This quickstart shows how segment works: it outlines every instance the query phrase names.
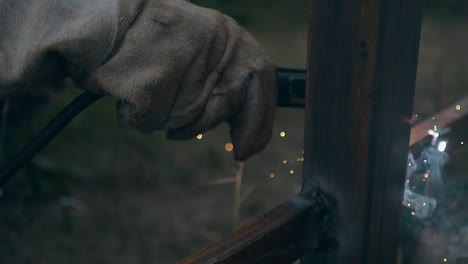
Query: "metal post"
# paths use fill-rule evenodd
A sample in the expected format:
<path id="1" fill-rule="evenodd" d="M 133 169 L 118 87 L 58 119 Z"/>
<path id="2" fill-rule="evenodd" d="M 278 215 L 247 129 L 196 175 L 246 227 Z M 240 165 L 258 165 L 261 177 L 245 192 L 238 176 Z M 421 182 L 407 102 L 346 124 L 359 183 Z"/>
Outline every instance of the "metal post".
<path id="1" fill-rule="evenodd" d="M 398 230 L 408 147 L 417 63 L 422 12 L 422 0 L 310 0 L 308 71 L 307 75 L 304 180 L 302 193 L 307 194 L 319 185 L 337 199 L 341 229 L 338 250 L 325 259 L 325 263 L 396 263 L 398 240 Z M 306 257 L 302 263 L 317 263 Z"/>

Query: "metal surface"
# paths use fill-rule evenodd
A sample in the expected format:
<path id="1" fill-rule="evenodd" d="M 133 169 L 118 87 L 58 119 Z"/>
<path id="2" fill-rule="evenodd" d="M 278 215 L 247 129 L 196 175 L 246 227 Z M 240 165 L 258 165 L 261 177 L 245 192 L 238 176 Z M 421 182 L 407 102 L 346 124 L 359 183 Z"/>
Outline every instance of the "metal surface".
<path id="1" fill-rule="evenodd" d="M 446 127 L 468 115 L 468 97 L 465 97 L 451 106 L 445 109 L 437 114 L 418 123 L 412 128 L 410 140 L 410 146 L 412 146 L 423 139 L 429 135 L 428 132 L 430 130 L 434 130 L 436 131 L 444 127 Z"/>
<path id="2" fill-rule="evenodd" d="M 319 186 L 337 198 L 340 222 L 339 249 L 321 262 L 327 263 L 346 263 L 354 264 L 371 263 L 392 264 L 396 263 L 398 232 L 410 130 L 409 120 L 411 116 L 417 65 L 421 21 L 422 1 L 390 0 L 310 0 L 309 42 L 306 102 L 305 155 L 303 193 L 307 193 Z M 303 263 L 317 263 L 314 257 L 304 259 Z"/>

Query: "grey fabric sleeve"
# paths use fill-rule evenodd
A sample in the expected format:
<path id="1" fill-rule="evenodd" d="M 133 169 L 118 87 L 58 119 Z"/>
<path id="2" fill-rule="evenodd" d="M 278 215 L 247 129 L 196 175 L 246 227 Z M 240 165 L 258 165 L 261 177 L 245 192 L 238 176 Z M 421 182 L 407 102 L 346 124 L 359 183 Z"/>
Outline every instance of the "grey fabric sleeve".
<path id="1" fill-rule="evenodd" d="M 188 139 L 213 128 L 225 120 L 231 124 L 231 133 L 236 159 L 245 160 L 264 148 L 271 136 L 276 102 L 276 68 L 267 58 L 255 40 L 232 19 L 216 11 L 199 7 L 182 0 L 69 0 L 2 0 L 0 4 L 0 61 L 0 97 L 30 89 L 35 83 L 65 76 L 71 76 L 80 88 L 111 95 L 119 99 L 117 111 L 119 121 L 125 126 L 134 127 L 145 132 L 157 130 L 166 131 L 170 139 Z"/>
<path id="2" fill-rule="evenodd" d="M 56 0 L 1 0 L 0 5 L 0 98 L 38 87 L 41 83 L 45 83 L 68 76 L 77 78 L 84 72 L 91 71 L 100 65 L 111 53 L 116 44 L 126 31 L 141 7 L 143 1 L 93 0 L 72 0 L 68 1 Z"/>

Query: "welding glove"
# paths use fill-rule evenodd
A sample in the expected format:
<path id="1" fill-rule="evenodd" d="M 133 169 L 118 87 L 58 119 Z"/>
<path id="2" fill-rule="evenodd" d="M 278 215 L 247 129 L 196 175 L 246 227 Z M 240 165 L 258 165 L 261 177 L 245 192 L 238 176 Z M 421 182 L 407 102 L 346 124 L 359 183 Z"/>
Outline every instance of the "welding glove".
<path id="1" fill-rule="evenodd" d="M 199 7 L 182 0 L 83 0 L 65 1 L 43 0 L 2 0 L 0 6 L 0 98 L 28 89 L 37 82 L 49 82 L 69 75 L 80 88 L 114 96 L 119 99 L 117 109 L 119 121 L 126 126 L 134 127 L 145 132 L 156 130 L 166 131 L 169 139 L 188 139 L 214 128 L 225 120 L 230 123 L 232 140 L 237 160 L 245 160 L 263 149 L 271 138 L 276 102 L 276 71 L 255 40 L 232 19 L 216 11 Z"/>

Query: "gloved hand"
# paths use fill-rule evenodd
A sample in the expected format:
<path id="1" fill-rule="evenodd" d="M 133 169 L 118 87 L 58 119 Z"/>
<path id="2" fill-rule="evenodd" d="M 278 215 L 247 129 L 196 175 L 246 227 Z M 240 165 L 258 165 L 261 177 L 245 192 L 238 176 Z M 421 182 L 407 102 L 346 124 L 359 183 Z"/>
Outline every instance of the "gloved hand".
<path id="1" fill-rule="evenodd" d="M 4 0 L 0 4 L 0 27 L 0 58 L 8 63 L 0 66 L 0 96 L 10 94 L 29 87 L 31 83 L 43 80 L 47 81 L 69 75 L 79 87 L 114 96 L 120 100 L 117 109 L 119 121 L 124 125 L 134 127 L 148 133 L 156 129 L 166 131 L 169 139 L 188 139 L 213 128 L 225 120 L 231 124 L 231 134 L 236 160 L 245 160 L 263 149 L 270 139 L 276 104 L 276 69 L 266 57 L 255 40 L 232 19 L 215 11 L 198 7 L 183 0 L 104 0 L 98 1 L 86 0 L 64 1 L 40 0 Z"/>

